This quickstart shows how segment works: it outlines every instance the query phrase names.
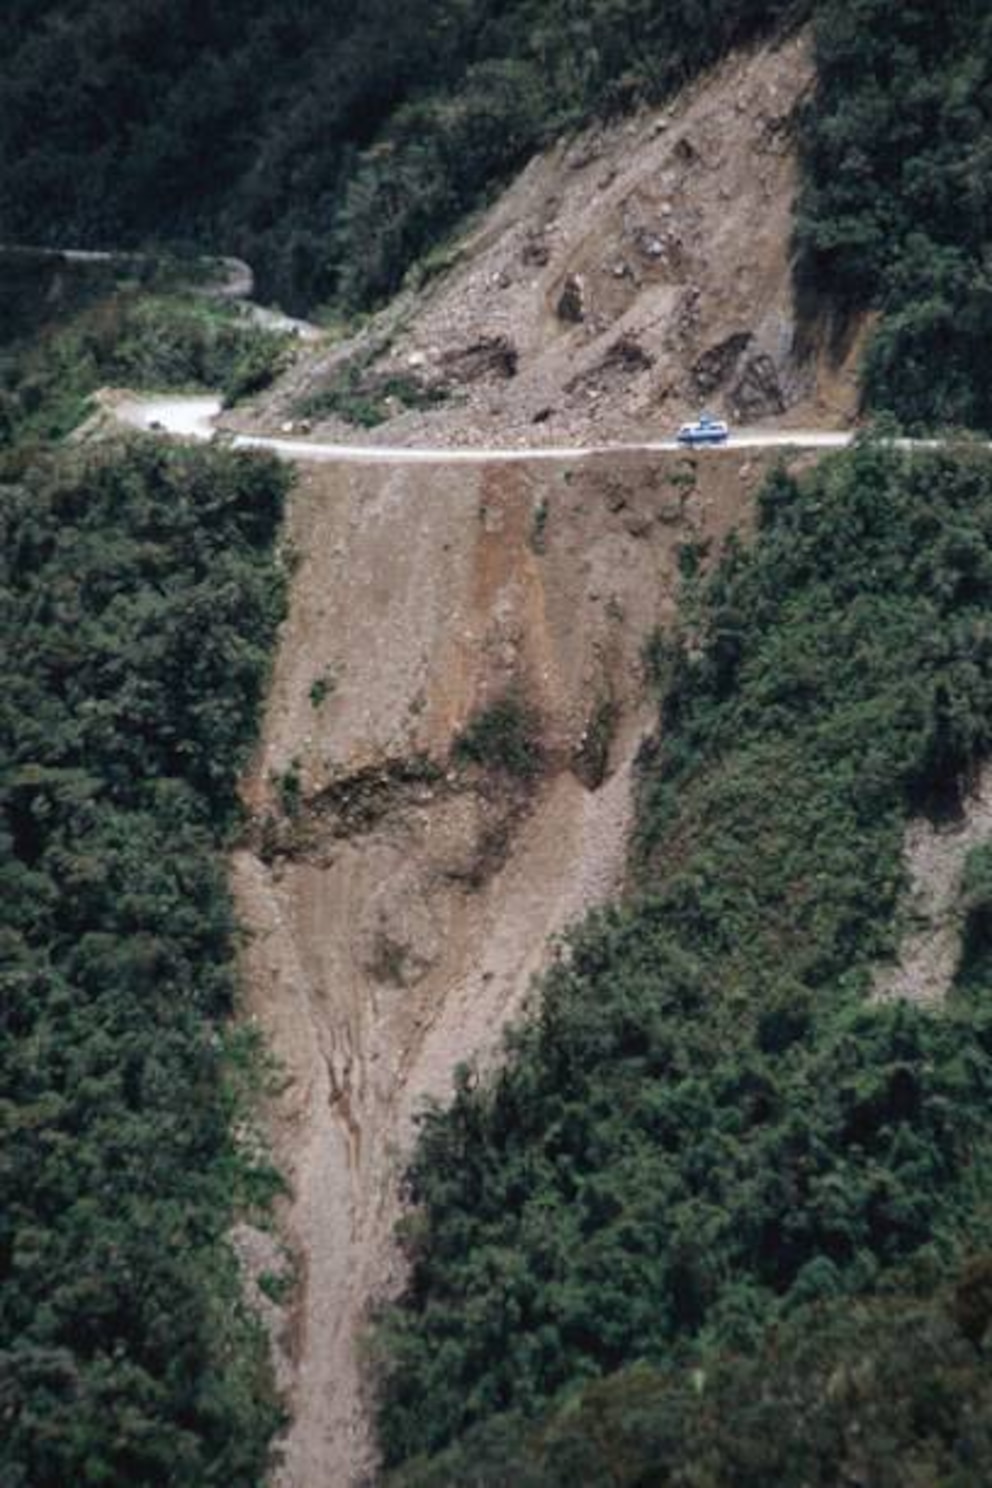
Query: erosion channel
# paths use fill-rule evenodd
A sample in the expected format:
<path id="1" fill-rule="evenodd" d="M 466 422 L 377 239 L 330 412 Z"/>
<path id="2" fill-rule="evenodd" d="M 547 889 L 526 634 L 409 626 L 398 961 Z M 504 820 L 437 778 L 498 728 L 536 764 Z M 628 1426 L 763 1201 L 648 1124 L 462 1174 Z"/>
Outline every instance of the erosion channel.
<path id="1" fill-rule="evenodd" d="M 423 1101 L 446 1095 L 459 1062 L 490 1060 L 562 931 L 582 913 L 621 889 L 631 816 L 633 759 L 654 718 L 641 655 L 648 636 L 675 614 L 680 549 L 747 524 L 752 494 L 773 457 L 729 451 L 698 456 L 646 454 L 510 464 L 301 466 L 285 532 L 293 573 L 290 613 L 282 633 L 260 746 L 243 788 L 252 826 L 232 865 L 241 921 L 246 1015 L 257 1021 L 280 1068 L 270 1112 L 271 1143 L 291 1189 L 281 1218 L 299 1275 L 294 1295 L 273 1325 L 292 1416 L 277 1480 L 281 1488 L 343 1488 L 366 1481 L 376 1464 L 360 1344 L 370 1308 L 400 1284 L 403 1264 L 392 1233 L 401 1208 L 399 1180 Z M 541 753 L 537 770 L 523 775 L 462 757 L 455 745 L 468 725 L 507 698 L 520 706 Z"/>

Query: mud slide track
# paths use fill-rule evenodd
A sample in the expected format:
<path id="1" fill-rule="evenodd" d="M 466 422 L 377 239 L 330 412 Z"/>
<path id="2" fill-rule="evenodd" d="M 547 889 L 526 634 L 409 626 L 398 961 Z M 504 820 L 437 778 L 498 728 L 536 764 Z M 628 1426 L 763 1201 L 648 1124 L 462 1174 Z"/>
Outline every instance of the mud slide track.
<path id="1" fill-rule="evenodd" d="M 631 819 L 633 759 L 653 716 L 640 660 L 647 635 L 674 616 L 679 547 L 692 538 L 718 538 L 746 520 L 766 459 L 749 445 L 692 457 L 665 445 L 628 450 L 396 450 L 241 437 L 235 441 L 299 460 L 285 537 L 298 557 L 257 757 L 242 787 L 255 826 L 253 842 L 234 857 L 233 882 L 246 937 L 242 963 L 247 1005 L 285 1073 L 270 1119 L 277 1160 L 291 1183 L 283 1227 L 298 1260 L 300 1285 L 277 1329 L 291 1414 L 277 1488 L 355 1488 L 374 1479 L 375 1458 L 360 1348 L 370 1309 L 402 1284 L 402 1262 L 393 1238 L 403 1163 L 424 1098 L 446 1098 L 458 1063 L 490 1060 L 565 927 L 621 888 Z M 452 743 L 476 712 L 513 689 L 525 697 L 537 715 L 547 768 L 531 785 L 453 763 Z M 216 402 L 168 399 L 117 404 L 123 421 L 189 438 L 210 437 Z M 762 439 L 770 450 L 798 440 L 791 435 Z"/>

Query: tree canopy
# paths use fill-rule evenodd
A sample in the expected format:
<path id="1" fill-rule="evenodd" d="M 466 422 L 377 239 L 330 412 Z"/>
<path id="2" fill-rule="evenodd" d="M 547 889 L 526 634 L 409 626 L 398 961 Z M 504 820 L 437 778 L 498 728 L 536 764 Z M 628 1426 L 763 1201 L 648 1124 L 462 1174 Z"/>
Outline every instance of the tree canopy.
<path id="1" fill-rule="evenodd" d="M 246 1314 L 225 1235 L 235 1213 L 258 1211 L 276 1180 L 234 1137 L 248 1110 L 239 1094 L 247 1050 L 224 1029 L 233 998 L 233 919 L 219 847 L 233 818 L 235 774 L 252 735 L 283 591 L 271 550 L 286 482 L 284 468 L 264 459 L 136 445 L 97 454 L 8 456 L 0 505 L 0 1072 L 0 1481 L 11 1488 L 64 1488 L 68 1484 L 258 1484 L 279 1415 L 258 1330 Z"/>

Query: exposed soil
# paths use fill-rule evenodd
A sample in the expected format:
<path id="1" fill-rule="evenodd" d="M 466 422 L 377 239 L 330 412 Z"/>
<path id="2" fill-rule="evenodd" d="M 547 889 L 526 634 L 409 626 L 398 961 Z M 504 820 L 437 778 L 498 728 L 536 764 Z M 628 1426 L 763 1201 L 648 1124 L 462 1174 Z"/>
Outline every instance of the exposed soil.
<path id="1" fill-rule="evenodd" d="M 814 80 L 808 38 L 801 34 L 781 46 L 736 55 L 687 90 L 670 106 L 563 141 L 534 160 L 492 209 L 453 245 L 439 276 L 402 296 L 354 341 L 300 363 L 276 389 L 231 422 L 276 431 L 354 360 L 372 399 L 392 379 L 399 392 L 384 400 L 385 424 L 370 434 L 334 418 L 317 425 L 324 437 L 435 445 L 585 443 L 659 437 L 703 404 L 727 415 L 735 425 L 834 428 L 850 424 L 857 412 L 856 369 L 867 325 L 799 324 L 791 273 L 792 221 L 797 180 L 796 136 L 798 112 Z M 448 400 L 432 410 L 403 410 L 403 383 L 420 399 L 425 392 Z"/>
<path id="2" fill-rule="evenodd" d="M 375 1477 L 375 1454 L 360 1343 L 371 1309 L 403 1283 L 393 1231 L 400 1209 L 399 1181 L 424 1099 L 447 1097 L 459 1062 L 488 1063 L 569 924 L 622 889 L 632 810 L 633 759 L 654 718 L 641 667 L 643 642 L 675 616 L 679 545 L 745 525 L 772 452 L 551 454 L 549 448 L 657 439 L 703 401 L 738 424 L 773 420 L 778 428 L 836 428 L 854 419 L 856 339 L 797 325 L 790 268 L 796 114 L 812 78 L 805 39 L 732 59 L 670 107 L 563 142 L 540 158 L 453 249 L 445 272 L 399 300 L 353 342 L 300 361 L 274 391 L 228 420 L 236 428 L 390 446 L 502 449 L 471 464 L 403 462 L 305 465 L 291 504 L 286 538 L 299 559 L 257 759 L 243 787 L 253 824 L 232 868 L 241 917 L 250 932 L 242 958 L 248 1005 L 286 1074 L 270 1117 L 275 1150 L 293 1190 L 282 1219 L 301 1276 L 292 1315 L 275 1323 L 292 1414 L 278 1488 L 352 1488 Z M 543 768 L 530 781 L 457 761 L 452 745 L 479 711 L 511 694 L 535 717 Z M 369 380 L 359 391 L 392 415 L 373 433 L 333 420 L 300 430 L 300 404 L 331 385 L 351 359 Z M 403 411 L 404 378 L 421 404 L 442 393 L 440 406 Z M 545 445 L 545 459 L 508 460 L 510 449 Z"/>
<path id="3" fill-rule="evenodd" d="M 282 1337 L 293 1418 L 278 1482 L 288 1488 L 350 1488 L 375 1470 L 358 1344 L 370 1305 L 397 1289 L 403 1273 L 391 1234 L 399 1211 L 398 1179 L 423 1099 L 445 1096 L 459 1062 L 490 1059 L 563 929 L 622 885 L 631 810 L 632 759 L 652 718 L 640 656 L 647 635 L 675 614 L 678 546 L 746 524 L 763 460 L 725 452 L 467 467 L 304 467 L 291 503 L 287 534 L 298 560 L 257 762 L 243 786 L 253 825 L 234 862 L 234 884 L 247 937 L 242 966 L 248 1005 L 284 1070 L 284 1087 L 270 1114 L 274 1147 L 292 1188 L 283 1223 L 301 1275 L 296 1301 Z M 452 743 L 477 711 L 510 692 L 525 700 L 536 718 L 544 764 L 533 780 L 453 761 Z"/>
<path id="4" fill-rule="evenodd" d="M 964 925 L 960 890 L 965 861 L 973 848 L 992 839 L 992 771 L 983 770 L 972 795 L 966 797 L 959 817 L 936 825 L 920 817 L 908 828 L 904 851 L 910 886 L 905 908 L 908 923 L 897 962 L 879 973 L 873 993 L 878 1001 L 905 1000 L 926 1005 L 940 1005 L 950 992 L 961 956 Z"/>

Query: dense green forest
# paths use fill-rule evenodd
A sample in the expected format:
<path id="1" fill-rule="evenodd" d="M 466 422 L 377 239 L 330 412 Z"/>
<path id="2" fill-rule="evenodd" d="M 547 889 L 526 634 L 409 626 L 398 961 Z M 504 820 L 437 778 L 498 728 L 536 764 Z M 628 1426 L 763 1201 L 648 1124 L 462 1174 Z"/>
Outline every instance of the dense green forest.
<path id="1" fill-rule="evenodd" d="M 138 442 L 88 455 L 17 448 L 0 471 L 0 1140 L 0 1480 L 6 1488 L 65 1488 L 69 1485 L 258 1484 L 278 1415 L 263 1340 L 244 1310 L 225 1234 L 234 1214 L 261 1212 L 277 1180 L 233 1138 L 258 1078 L 250 1045 L 225 1030 L 233 995 L 234 926 L 220 848 L 235 817 L 235 775 L 252 736 L 284 590 L 272 553 L 287 477 L 276 462 L 219 452 L 188 452 Z"/>
<path id="2" fill-rule="evenodd" d="M 752 1353 L 711 1353 L 694 1368 L 640 1366 L 587 1387 L 538 1428 L 517 1416 L 499 1416 L 469 1432 L 465 1440 L 429 1463 L 416 1464 L 389 1481 L 401 1488 L 508 1488 L 746 1488 L 830 1488 L 855 1481 L 883 1488 L 905 1488 L 906 1484 L 969 1488 L 986 1481 L 992 1456 L 992 1374 L 981 1341 L 992 1320 L 992 1268 L 987 1260 L 967 1265 L 947 1284 L 926 1298 L 910 1290 L 866 1300 L 810 1303 L 784 1322 Z"/>
<path id="3" fill-rule="evenodd" d="M 868 1002 L 872 966 L 892 955 L 899 935 L 903 829 L 912 813 L 957 811 L 992 740 L 992 463 L 984 453 L 903 454 L 869 445 L 795 480 L 779 473 L 765 489 L 754 548 L 731 547 L 708 579 L 688 578 L 681 639 L 658 642 L 651 656 L 662 691 L 660 742 L 642 757 L 635 897 L 580 928 L 524 1025 L 510 1036 L 506 1066 L 482 1082 L 466 1071 L 451 1108 L 428 1115 L 409 1178 L 411 1280 L 404 1300 L 380 1324 L 382 1442 L 392 1466 L 439 1451 L 477 1427 L 454 1461 L 476 1461 L 476 1442 L 523 1439 L 504 1413 L 538 1419 L 577 1386 L 640 1361 L 659 1375 L 634 1374 L 565 1414 L 562 1432 L 595 1435 L 608 1404 L 612 1438 L 637 1440 L 652 1469 L 623 1483 L 779 1481 L 787 1440 L 765 1441 L 760 1410 L 743 1407 L 714 1448 L 712 1476 L 690 1476 L 700 1433 L 775 1362 L 783 1419 L 798 1440 L 815 1379 L 877 1347 L 879 1369 L 865 1389 L 863 1450 L 876 1462 L 890 1450 L 884 1392 L 900 1361 L 888 1334 L 887 1306 L 919 1319 L 921 1355 L 934 1343 L 941 1392 L 950 1394 L 960 1371 L 981 1415 L 972 1444 L 992 1472 L 987 1360 L 973 1341 L 945 1335 L 933 1283 L 992 1239 L 992 896 L 986 857 L 970 864 L 965 945 L 956 989 L 944 1013 Z M 830 1481 L 829 1462 L 849 1448 L 831 1417 L 816 1480 L 796 1455 L 783 1482 Z M 697 1372 L 717 1382 L 683 1421 L 680 1406 Z M 445 1458 L 399 1482 L 460 1482 Z M 891 1295 L 895 1287 L 909 1295 L 852 1312 L 835 1298 Z M 948 1403 L 949 1459 L 969 1478 L 953 1434 L 966 1426 Z M 905 1441 L 930 1431 L 908 1416 L 899 1427 Z M 737 1477 L 735 1450 L 764 1466 Z"/>

